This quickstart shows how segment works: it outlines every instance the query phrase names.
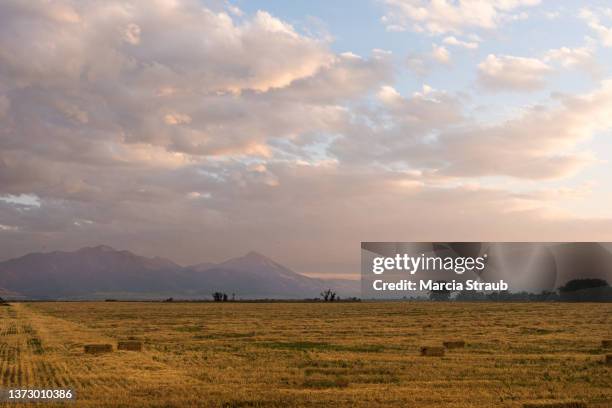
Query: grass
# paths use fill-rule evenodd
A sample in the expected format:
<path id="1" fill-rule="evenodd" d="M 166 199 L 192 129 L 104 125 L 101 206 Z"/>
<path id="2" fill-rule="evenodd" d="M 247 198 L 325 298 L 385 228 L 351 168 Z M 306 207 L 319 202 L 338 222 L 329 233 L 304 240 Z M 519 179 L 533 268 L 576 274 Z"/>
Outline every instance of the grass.
<path id="1" fill-rule="evenodd" d="M 351 407 L 396 406 L 433 408 L 443 406 L 464 408 L 519 407 L 531 401 L 582 401 L 595 408 L 612 407 L 612 367 L 602 363 L 609 351 L 601 348 L 601 340 L 612 338 L 612 304 L 442 303 L 269 303 L 126 303 L 122 302 L 72 303 L 46 303 L 16 304 L 0 309 L 0 383 L 1 387 L 75 388 L 79 407 L 177 407 L 181 406 L 242 407 L 342 406 Z M 114 343 L 128 338 L 143 342 L 143 352 L 118 351 L 97 355 L 83 354 L 83 344 Z M 440 346 L 449 339 L 465 339 L 465 348 L 448 350 L 443 357 L 429 358 L 419 356 L 422 345 Z"/>

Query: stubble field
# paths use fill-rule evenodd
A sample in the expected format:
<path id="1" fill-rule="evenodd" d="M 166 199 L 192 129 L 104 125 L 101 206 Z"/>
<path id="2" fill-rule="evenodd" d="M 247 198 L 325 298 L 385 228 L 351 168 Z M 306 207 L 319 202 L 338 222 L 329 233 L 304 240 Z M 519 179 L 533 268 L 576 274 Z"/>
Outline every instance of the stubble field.
<path id="1" fill-rule="evenodd" d="M 420 407 L 519 407 L 532 400 L 583 401 L 590 407 L 612 407 L 612 367 L 603 363 L 604 355 L 612 352 L 601 348 L 601 340 L 612 338 L 612 304 L 474 303 L 176 303 L 135 303 L 109 302 L 51 303 L 16 303 L 0 309 L 0 373 L 2 388 L 74 388 L 78 407 L 130 406 L 141 407 L 207 406 L 242 407 L 334 406 L 361 407 L 385 406 Z M 443 357 L 420 357 L 420 346 L 439 346 L 445 340 L 466 340 L 466 347 L 447 351 Z M 83 344 L 110 343 L 115 347 L 112 353 L 96 355 L 84 354 Z M 143 351 L 116 351 L 117 340 L 138 339 L 144 343 Z"/>

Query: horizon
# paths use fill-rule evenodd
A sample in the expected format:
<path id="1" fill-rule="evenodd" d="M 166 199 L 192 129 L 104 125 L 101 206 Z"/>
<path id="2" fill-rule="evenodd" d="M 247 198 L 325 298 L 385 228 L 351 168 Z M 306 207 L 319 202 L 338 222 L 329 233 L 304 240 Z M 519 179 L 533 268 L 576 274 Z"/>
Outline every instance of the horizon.
<path id="1" fill-rule="evenodd" d="M 55 250 L 49 251 L 31 252 L 12 258 L 0 260 L 0 264 L 4 262 L 14 261 L 32 255 L 44 255 L 58 253 L 71 254 L 75 254 L 85 250 L 97 250 L 122 253 L 126 253 L 152 260 L 158 259 L 172 263 L 181 268 L 187 269 L 197 267 L 203 265 L 210 265 L 211 268 L 232 261 L 241 259 L 256 258 L 272 262 L 278 265 L 302 276 L 315 279 L 332 280 L 341 279 L 339 280 L 359 281 L 360 277 L 359 272 L 352 274 L 345 274 L 341 276 L 331 273 L 307 274 L 296 272 L 293 268 L 277 262 L 272 258 L 259 252 L 251 250 L 245 253 L 227 258 L 220 261 L 212 261 L 208 260 L 197 262 L 193 264 L 182 264 L 168 258 L 154 255 L 152 256 L 147 256 L 125 249 L 116 248 L 107 244 L 99 244 L 91 246 L 86 246 L 69 250 Z"/>
<path id="2" fill-rule="evenodd" d="M 76 256 L 94 251 L 98 254 L 110 253 L 117 254 L 126 254 L 131 258 L 135 256 L 141 259 L 152 260 L 157 260 L 168 262 L 181 270 L 190 270 L 202 273 L 215 270 L 218 267 L 225 269 L 224 265 L 237 261 L 241 261 L 246 260 L 250 262 L 239 267 L 238 270 L 246 271 L 248 274 L 256 271 L 250 268 L 258 269 L 263 265 L 266 271 L 271 272 L 276 269 L 280 268 L 292 274 L 296 274 L 306 278 L 325 281 L 340 281 L 361 282 L 361 295 L 360 299 L 368 300 L 396 300 L 407 299 L 406 295 L 396 294 L 395 297 L 386 294 L 381 298 L 374 292 L 367 288 L 372 285 L 373 279 L 379 278 L 384 271 L 386 271 L 385 275 L 391 274 L 390 283 L 384 283 L 381 279 L 379 284 L 373 286 L 387 287 L 389 284 L 393 285 L 398 284 L 405 286 L 409 283 L 415 272 L 430 271 L 429 263 L 422 265 L 422 271 L 420 266 L 416 266 L 415 259 L 419 261 L 422 259 L 443 259 L 440 255 L 429 256 L 425 258 L 425 254 L 417 255 L 414 259 L 405 252 L 401 257 L 398 253 L 394 257 L 388 258 L 394 261 L 393 265 L 382 264 L 387 258 L 378 255 L 388 253 L 389 247 L 397 247 L 398 243 L 365 243 L 366 251 L 364 255 L 368 261 L 362 264 L 361 274 L 353 274 L 349 276 L 336 276 L 333 274 L 323 273 L 318 276 L 313 276 L 296 272 L 290 267 L 279 263 L 267 256 L 256 251 L 252 251 L 217 262 L 204 261 L 193 264 L 181 264 L 167 258 L 156 256 L 145 256 L 128 250 L 116 248 L 106 244 L 100 244 L 92 246 L 81 247 L 70 251 L 59 251 L 33 252 L 14 258 L 0 262 L 0 272 L 4 263 L 15 263 L 27 258 L 32 255 L 44 256 L 58 254 L 72 255 Z M 490 293 L 498 293 L 521 294 L 525 293 L 532 294 L 556 293 L 561 291 L 561 288 L 571 281 L 587 281 L 591 280 L 603 282 L 609 289 L 611 284 L 608 281 L 610 274 L 609 266 L 612 261 L 612 257 L 605 259 L 603 265 L 600 260 L 576 257 L 573 262 L 596 262 L 584 268 L 572 271 L 574 276 L 565 276 L 565 280 L 556 280 L 556 286 L 537 289 L 533 286 L 529 287 L 514 287 L 513 280 L 518 278 L 520 282 L 520 274 L 508 274 L 515 269 L 502 268 L 495 273 L 496 266 L 493 267 L 494 273 L 500 274 L 498 278 L 504 276 L 510 280 L 510 284 L 502 279 L 494 283 L 489 283 L 490 277 L 483 276 L 479 273 L 475 273 L 476 269 L 467 269 L 455 275 L 455 277 L 460 279 L 444 280 L 439 280 L 440 276 L 435 274 L 429 277 L 429 280 L 420 280 L 419 285 L 428 288 L 433 284 L 435 285 L 443 283 L 458 289 L 454 289 L 449 292 L 456 295 L 463 292 L 463 288 L 466 287 L 468 292 L 472 291 L 485 294 Z M 560 249 L 563 247 L 568 248 L 599 248 L 608 254 L 612 243 L 571 242 L 551 242 L 549 243 L 535 243 L 536 246 L 541 245 L 550 245 L 551 249 L 556 247 Z M 527 278 L 536 285 L 542 274 L 547 274 L 546 267 L 542 268 L 541 260 L 535 260 L 533 251 L 530 256 L 529 264 L 537 264 L 535 271 L 532 267 L 528 272 Z M 414 289 L 409 289 L 412 293 L 408 299 L 416 299 L 427 298 L 426 293 L 432 293 L 431 289 L 414 291 Z M 127 290 L 124 294 L 119 295 L 121 300 L 154 300 L 158 297 L 144 298 L 142 294 L 132 294 L 133 298 L 124 296 L 131 291 Z M 501 249 L 505 244 L 527 244 L 527 247 L 533 246 L 534 243 L 519 242 L 508 242 L 504 243 L 493 243 Z M 505 288 L 501 290 L 491 289 L 472 289 L 473 285 L 494 288 L 498 286 Z M 198 300 L 202 296 L 190 297 L 184 297 L 184 295 L 177 292 L 176 296 L 182 299 Z M 240 299 L 252 300 L 255 299 L 265 299 L 269 297 L 247 296 Z M 395 266 L 399 261 L 408 262 L 408 257 L 412 261 L 411 266 L 405 266 L 409 264 L 400 264 L 404 266 Z M 92 298 L 83 295 L 77 296 L 76 300 L 81 299 L 95 300 L 97 295 Z M 432 272 L 438 273 L 442 270 L 446 271 L 446 265 L 443 269 L 441 266 L 431 269 Z M 471 258 L 475 265 L 479 262 L 483 262 L 488 258 L 485 253 L 485 257 L 478 260 Z M 285 297 L 271 297 L 271 299 L 296 299 L 292 296 Z M 402 243 L 401 246 L 408 250 L 410 246 L 415 244 Z M 444 258 L 446 262 L 451 261 L 454 266 L 454 261 L 460 259 L 450 258 Z M 374 270 L 370 270 L 369 260 L 375 260 L 373 269 Z M 12 293 L 4 288 L 0 287 L 0 293 Z M 556 265 L 554 275 L 562 271 L 557 269 L 562 265 Z M 412 268 L 414 266 L 414 273 L 408 272 L 403 268 Z M 10 273 L 15 267 L 9 267 L 3 270 Z M 484 270 L 486 267 L 484 263 L 480 263 L 480 270 Z M 565 260 L 566 267 L 573 264 L 569 261 Z M 108 273 L 114 273 L 113 268 L 105 270 Z M 514 257 L 518 255 L 514 250 L 510 250 Z M 19 294 L 16 298 L 28 299 Z M 595 270 L 590 276 L 588 271 L 592 269 Z M 235 266 L 228 266 L 229 270 L 235 269 Z M 565 250 L 561 250 L 561 253 L 572 253 Z M 379 253 L 369 251 L 375 248 Z M 500 249 L 494 249 L 495 253 L 499 253 Z M 352 293 L 349 297 L 353 298 L 356 293 Z M 6 295 L 10 297 L 18 294 L 16 291 L 14 295 Z M 469 258 L 461 258 L 462 262 Z M 524 257 L 527 254 L 523 253 L 520 257 Z M 526 266 L 524 265 L 518 269 L 521 270 Z M 120 267 L 119 269 L 125 271 L 125 268 Z M 213 286 L 215 288 L 215 283 L 210 282 Z M 482 243 L 476 243 L 479 247 Z M 48 265 L 41 265 L 44 268 Z M 504 253 L 504 248 L 500 250 Z M 575 269 L 575 265 L 570 268 Z M 464 277 L 463 272 L 467 272 Z M 601 279 L 602 276 L 607 279 Z M 569 271 L 566 269 L 565 274 Z M 604 249 L 607 245 L 608 249 Z M 41 277 L 45 275 L 37 275 Z"/>
<path id="3" fill-rule="evenodd" d="M 155 255 L 147 256 L 125 249 L 119 249 L 107 244 L 93 244 L 95 245 L 65 250 L 53 250 L 30 252 L 6 259 L 0 259 L 0 263 L 17 259 L 34 254 L 48 254 L 57 252 L 70 253 L 74 253 L 86 249 L 93 249 L 106 248 L 118 252 L 128 252 L 135 255 L 146 257 L 149 259 L 162 259 L 173 263 L 183 268 L 193 267 L 204 264 L 218 265 L 231 260 L 245 258 L 251 255 L 255 255 L 274 262 L 277 262 L 270 257 L 257 251 L 251 250 L 241 255 L 237 255 L 218 261 L 205 260 L 190 264 L 180 263 L 172 259 Z M 284 266 L 301 275 L 313 278 L 326 279 L 335 279 L 360 280 L 359 272 L 349 274 L 319 273 L 314 273 L 308 274 L 296 272 L 290 266 Z"/>

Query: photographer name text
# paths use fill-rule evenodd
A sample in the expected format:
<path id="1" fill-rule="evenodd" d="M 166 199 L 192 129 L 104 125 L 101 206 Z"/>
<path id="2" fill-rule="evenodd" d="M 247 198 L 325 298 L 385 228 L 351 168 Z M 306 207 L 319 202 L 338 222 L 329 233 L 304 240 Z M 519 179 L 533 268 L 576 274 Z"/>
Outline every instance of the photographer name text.
<path id="1" fill-rule="evenodd" d="M 472 291 L 503 291 L 508 290 L 508 283 L 503 280 L 495 282 L 481 282 L 474 280 L 468 280 L 464 282 L 456 281 L 455 280 L 448 282 L 428 280 L 418 280 L 416 281 L 403 279 L 395 282 L 386 282 L 380 279 L 373 280 L 373 289 L 377 291 L 461 291 L 465 290 Z"/>

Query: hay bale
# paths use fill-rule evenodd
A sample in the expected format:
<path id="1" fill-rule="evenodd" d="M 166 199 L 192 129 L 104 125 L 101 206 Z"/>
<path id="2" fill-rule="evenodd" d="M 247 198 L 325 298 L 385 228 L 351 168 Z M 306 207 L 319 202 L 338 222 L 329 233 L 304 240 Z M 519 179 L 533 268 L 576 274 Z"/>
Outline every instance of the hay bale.
<path id="1" fill-rule="evenodd" d="M 523 408 L 587 408 L 586 403 L 582 402 L 572 401 L 567 402 L 537 402 L 527 403 L 523 404 Z"/>
<path id="2" fill-rule="evenodd" d="M 445 350 L 443 347 L 425 346 L 420 349 L 421 356 L 444 356 Z"/>
<path id="3" fill-rule="evenodd" d="M 602 340 L 601 345 L 602 348 L 612 348 L 612 340 L 608 339 L 606 340 Z"/>
<path id="4" fill-rule="evenodd" d="M 447 349 L 451 349 L 464 348 L 465 346 L 465 341 L 461 340 L 453 340 L 451 341 L 447 341 L 443 342 L 443 346 Z"/>
<path id="5" fill-rule="evenodd" d="M 118 350 L 137 351 L 142 351 L 142 342 L 138 341 L 131 340 L 129 341 L 119 341 L 117 347 Z"/>
<path id="6" fill-rule="evenodd" d="M 113 351 L 113 348 L 111 344 L 86 344 L 88 345 L 84 345 L 84 352 L 88 354 L 95 354 L 108 353 Z"/>
<path id="7" fill-rule="evenodd" d="M 606 365 L 612 366 L 612 354 L 608 354 L 610 355 L 606 355 L 605 362 Z"/>

